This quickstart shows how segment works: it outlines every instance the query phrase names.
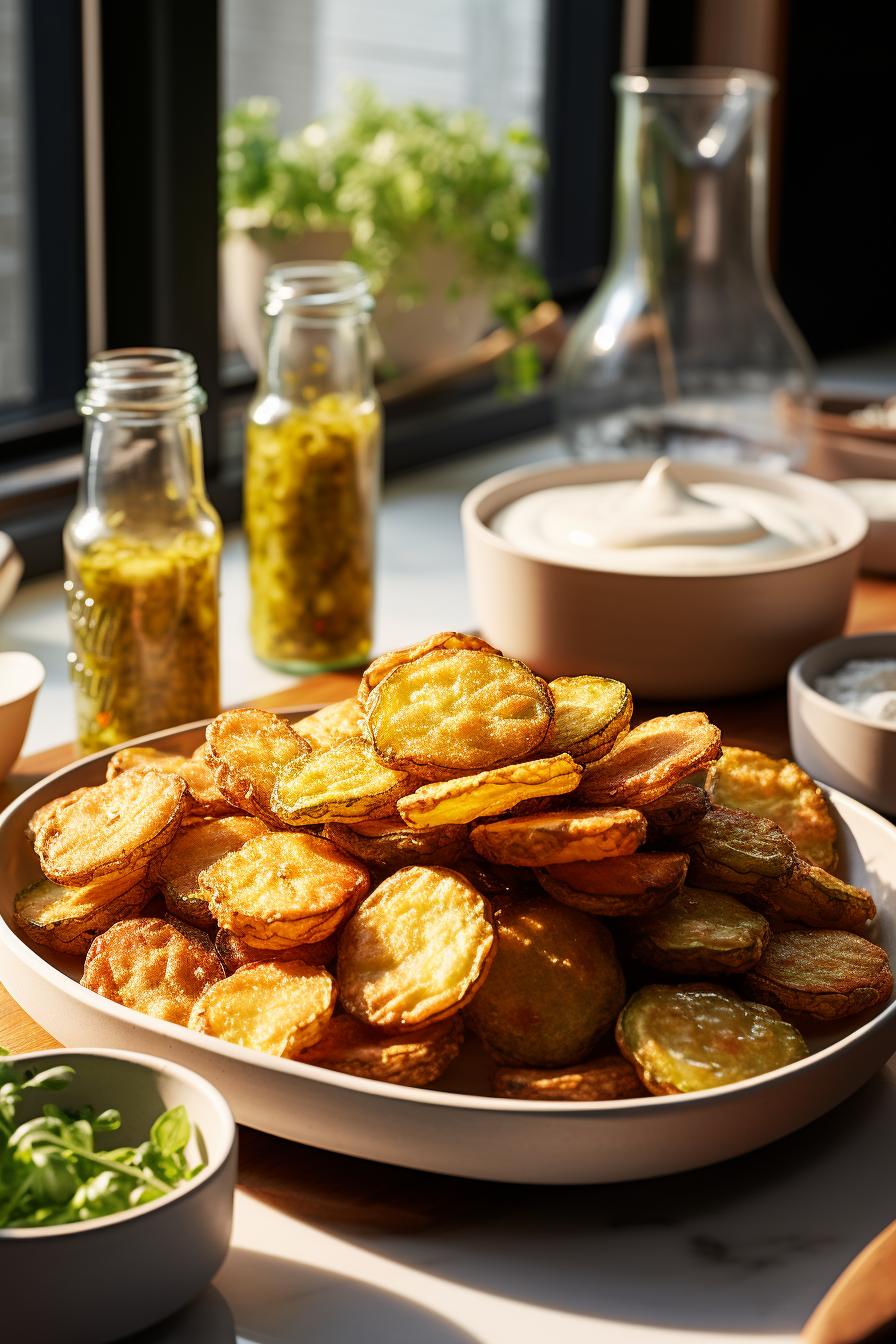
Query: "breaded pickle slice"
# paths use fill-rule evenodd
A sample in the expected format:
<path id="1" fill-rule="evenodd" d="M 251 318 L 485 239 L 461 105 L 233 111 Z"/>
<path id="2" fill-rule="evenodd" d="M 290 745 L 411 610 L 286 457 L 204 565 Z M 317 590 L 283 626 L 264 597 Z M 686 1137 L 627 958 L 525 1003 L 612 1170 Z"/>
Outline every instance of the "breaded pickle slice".
<path id="1" fill-rule="evenodd" d="M 677 835 L 672 842 L 690 856 L 689 879 L 692 886 L 727 892 L 762 910 L 777 910 L 779 898 L 792 878 L 798 857 L 794 846 L 773 821 L 747 813 L 713 805 L 694 827 Z"/>
<path id="2" fill-rule="evenodd" d="M 62 886 L 85 886 L 105 876 L 137 874 L 172 841 L 184 814 L 186 787 L 182 778 L 153 771 L 129 771 L 102 785 L 74 794 L 60 802 L 38 832 L 35 847 L 45 876 Z"/>
<path id="3" fill-rule="evenodd" d="M 360 740 L 349 739 L 287 764 L 278 774 L 271 799 L 272 812 L 282 823 L 292 826 L 304 826 L 329 821 L 346 821 L 381 818 L 394 815 L 398 799 L 413 791 L 417 780 L 406 771 L 389 768 Z"/>
<path id="4" fill-rule="evenodd" d="M 120 921 L 94 939 L 87 953 L 81 984 L 101 996 L 149 1016 L 186 1026 L 193 1006 L 207 987 L 224 978 L 224 971 L 206 934 L 177 920 L 150 918 L 133 918 Z"/>
<path id="5" fill-rule="evenodd" d="M 510 765 L 447 781 L 425 784 L 398 802 L 398 812 L 410 827 L 420 828 L 468 823 L 485 816 L 501 814 L 529 801 L 568 794 L 577 788 L 582 768 L 567 755 L 562 755 Z"/>
<path id="6" fill-rule="evenodd" d="M 358 702 L 365 707 L 372 691 L 396 668 L 411 662 L 436 649 L 456 650 L 461 649 L 499 654 L 499 651 L 478 636 L 457 632 L 439 632 L 414 645 L 384 654 L 373 660 L 362 676 L 358 692 Z"/>
<path id="7" fill-rule="evenodd" d="M 586 767 L 579 790 L 582 801 L 602 806 L 624 804 L 637 807 L 656 801 L 687 776 L 713 761 L 720 753 L 721 733 L 708 719 L 705 713 L 694 711 L 652 719 L 642 723 L 622 737 L 607 755 Z"/>
<path id="8" fill-rule="evenodd" d="M 469 829 L 467 825 L 449 825 L 424 828 L 411 828 L 399 816 L 378 820 L 347 823 L 329 822 L 324 827 L 324 836 L 365 863 L 384 868 L 431 864 L 438 866 L 450 866 L 466 851 Z"/>
<path id="9" fill-rule="evenodd" d="M 567 905 L 594 915 L 615 917 L 646 914 L 663 906 L 682 888 L 688 869 L 688 858 L 685 854 L 665 852 L 661 853 L 636 853 L 625 857 L 604 859 L 597 862 L 580 862 L 551 865 L 533 870 L 537 880 L 551 896 Z"/>
<path id="10" fill-rule="evenodd" d="M 452 869 L 468 880 L 489 902 L 493 911 L 502 908 L 516 898 L 532 896 L 538 890 L 535 875 L 532 869 L 489 863 L 474 854 L 454 861 L 451 865 Z"/>
<path id="11" fill-rule="evenodd" d="M 68 805 L 89 792 L 93 786 L 85 786 L 75 790 L 67 795 L 52 799 L 37 809 L 31 816 L 25 828 L 25 835 L 32 844 L 36 844 L 38 833 L 57 808 Z"/>
<path id="12" fill-rule="evenodd" d="M 584 1059 L 614 1020 L 625 998 L 625 984 L 609 931 L 592 917 L 538 895 L 512 903 L 496 912 L 497 952 L 487 980 L 465 1012 L 465 1020 L 479 1035 L 490 1052 L 502 1062 L 554 1069 Z"/>
<path id="13" fill-rule="evenodd" d="M 811 926 L 826 928 L 854 928 L 875 917 L 877 913 L 875 903 L 867 891 L 849 884 L 803 859 L 798 857 L 792 874 L 784 888 L 775 895 L 775 901 L 783 914 Z"/>
<path id="14" fill-rule="evenodd" d="M 363 864 L 320 836 L 305 833 L 273 832 L 246 842 L 241 848 L 223 857 L 199 875 L 199 884 L 208 896 L 209 909 L 217 922 L 253 946 L 275 951 L 323 939 L 336 931 L 369 889 L 369 875 Z"/>
<path id="15" fill-rule="evenodd" d="M 605 755 L 622 732 L 627 729 L 633 712 L 632 696 L 624 683 L 595 674 L 558 678 L 549 683 L 555 710 L 551 748 L 559 752 L 566 751 L 580 762 L 595 760 Z"/>
<path id="16" fill-rule="evenodd" d="M 319 1040 L 331 1016 L 336 1003 L 336 985 L 331 975 L 321 967 L 306 965 L 296 960 L 257 963 L 244 967 L 208 989 L 193 1006 L 188 1024 L 191 1029 L 248 1049 L 287 1059 L 293 1058 Z"/>
<path id="17" fill-rule="evenodd" d="M 313 749 L 325 749 L 347 739 L 360 738 L 362 731 L 364 712 L 356 697 L 351 697 L 328 705 L 293 724 L 293 731 L 308 741 Z"/>
<path id="18" fill-rule="evenodd" d="M 378 684 L 367 702 L 366 738 L 386 763 L 430 780 L 446 780 L 498 767 L 536 754 L 551 732 L 554 712 L 553 699 L 545 682 L 519 662 L 485 651 L 441 648 L 396 667 Z"/>
<path id="19" fill-rule="evenodd" d="M 237 850 L 250 839 L 269 833 L 267 825 L 258 818 L 243 815 L 208 819 L 180 828 L 166 854 L 153 863 L 151 871 L 165 899 L 166 905 L 171 914 L 200 928 L 214 929 L 216 924 L 208 905 L 208 895 L 199 884 L 199 876 L 226 854 Z"/>
<path id="20" fill-rule="evenodd" d="M 725 893 L 685 887 L 660 909 L 648 915 L 626 920 L 625 927 L 630 939 L 628 946 L 632 956 L 650 966 L 674 974 L 707 976 L 739 973 L 748 970 L 758 962 L 769 940 L 770 930 L 766 918 Z"/>
<path id="21" fill-rule="evenodd" d="M 340 935 L 337 975 L 341 1001 L 346 1010 L 361 1021 L 384 1030 L 405 1031 L 452 1016 L 479 991 L 494 956 L 495 940 L 489 903 L 460 874 L 446 868 L 414 866 L 399 870 L 384 880 L 357 909 Z"/>
<path id="22" fill-rule="evenodd" d="M 113 754 L 107 763 L 106 778 L 107 782 L 128 770 L 151 768 L 163 773 L 178 773 L 179 769 L 189 758 L 181 754 L 160 751 L 149 746 L 126 747 Z"/>
<path id="23" fill-rule="evenodd" d="M 320 941 L 306 944 L 297 944 L 285 949 L 264 949 L 251 946 L 227 928 L 218 928 L 213 947 L 227 974 L 231 975 L 242 967 L 264 961 L 286 961 L 295 959 L 310 965 L 325 965 L 336 957 L 338 943 L 338 934 L 332 934 Z"/>
<path id="24" fill-rule="evenodd" d="M 426 1086 L 437 1080 L 456 1057 L 463 1042 L 463 1027 L 459 1015 L 428 1024 L 416 1030 L 394 1035 L 385 1034 L 346 1014 L 331 1018 L 318 1043 L 297 1056 L 296 1060 L 351 1075 L 408 1086 Z"/>
<path id="25" fill-rule="evenodd" d="M 511 1099 L 551 1101 L 591 1102 L 638 1098 L 649 1095 L 630 1062 L 617 1056 L 608 1057 L 552 1070 L 511 1067 L 500 1068 L 495 1073 L 492 1084 L 494 1095 Z"/>
<path id="26" fill-rule="evenodd" d="M 766 1005 L 743 1000 L 730 989 L 711 984 L 699 983 L 682 985 L 651 984 L 637 991 L 626 1003 L 617 1021 L 616 1038 L 620 1050 L 634 1065 L 647 1090 L 656 1095 L 695 1092 L 728 1085 L 781 1068 L 807 1056 L 808 1049 L 799 1031 Z"/>
<path id="27" fill-rule="evenodd" d="M 793 842 L 798 852 L 811 863 L 827 870 L 835 869 L 837 861 L 836 827 L 820 788 L 796 763 L 787 759 L 775 759 L 758 751 L 739 748 L 723 748 L 721 757 L 709 767 L 706 777 L 706 790 L 711 802 L 734 809 L 748 811 L 775 821 Z"/>
<path id="28" fill-rule="evenodd" d="M 704 790 L 698 786 L 691 784 L 679 783 L 654 802 L 642 805 L 640 809 L 645 816 L 650 827 L 661 834 L 674 832 L 679 828 L 692 826 L 698 822 L 708 810 L 709 801 Z"/>
<path id="29" fill-rule="evenodd" d="M 894 982 L 887 955 L 883 949 L 857 934 L 841 930 L 793 930 L 774 934 L 758 963 L 745 978 L 745 991 L 760 1001 L 785 1011 L 804 1014 L 824 1020 L 840 1019 L 885 1001 L 892 995 Z"/>
<path id="30" fill-rule="evenodd" d="M 95 937 L 108 929 L 119 920 L 138 914 L 154 892 L 154 886 L 142 872 L 135 883 L 134 874 L 101 879 L 95 883 L 80 887 L 62 887 L 44 878 L 16 894 L 14 906 L 14 922 L 33 941 L 68 955 L 83 955 Z"/>
<path id="31" fill-rule="evenodd" d="M 484 859 L 514 866 L 538 866 L 600 860 L 633 854 L 646 837 L 646 822 L 639 811 L 621 807 L 546 813 L 491 822 L 474 827 L 470 837 L 474 848 Z"/>
<path id="32" fill-rule="evenodd" d="M 209 764 L 207 743 L 203 743 L 190 757 L 172 753 L 162 752 L 147 746 L 124 748 L 113 755 L 108 762 L 106 778 L 108 782 L 126 771 L 153 769 L 166 774 L 176 774 L 186 782 L 189 799 L 193 806 L 192 810 L 202 811 L 205 815 L 226 814 L 233 811 L 233 807 L 217 788 L 213 772 Z"/>
<path id="33" fill-rule="evenodd" d="M 258 816 L 274 826 L 281 824 L 271 809 L 271 797 L 278 773 L 287 763 L 309 756 L 311 749 L 310 742 L 296 734 L 285 720 L 270 712 L 256 709 L 225 711 L 210 723 L 206 731 L 210 764 L 219 790 L 234 807 Z"/>

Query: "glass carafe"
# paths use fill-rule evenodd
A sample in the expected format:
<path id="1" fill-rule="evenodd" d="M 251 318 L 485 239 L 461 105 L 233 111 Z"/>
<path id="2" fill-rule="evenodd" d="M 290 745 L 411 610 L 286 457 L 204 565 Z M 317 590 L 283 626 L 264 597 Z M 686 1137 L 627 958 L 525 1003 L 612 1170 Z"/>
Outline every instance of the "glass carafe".
<path id="1" fill-rule="evenodd" d="M 144 734 L 219 713 L 218 582 L 222 524 L 205 493 L 199 416 L 207 404 L 192 356 L 177 350 L 136 348 L 101 353 L 89 364 L 87 388 L 76 399 L 85 422 L 84 441 L 85 464 L 76 504 L 64 527 L 65 581 L 73 643 L 69 658 L 75 691 L 79 740 L 84 750 L 95 751 Z"/>
<path id="2" fill-rule="evenodd" d="M 663 455 L 724 463 L 747 462 L 772 471 L 799 465 L 806 447 L 778 411 L 776 394 L 784 391 L 801 400 L 809 393 L 815 373 L 811 354 L 783 305 L 770 275 L 767 245 L 768 119 L 776 81 L 755 71 L 695 68 L 618 74 L 613 81 L 619 104 L 613 237 L 610 262 L 603 282 L 573 327 L 559 361 L 558 413 L 564 436 L 575 453 L 592 460 Z"/>

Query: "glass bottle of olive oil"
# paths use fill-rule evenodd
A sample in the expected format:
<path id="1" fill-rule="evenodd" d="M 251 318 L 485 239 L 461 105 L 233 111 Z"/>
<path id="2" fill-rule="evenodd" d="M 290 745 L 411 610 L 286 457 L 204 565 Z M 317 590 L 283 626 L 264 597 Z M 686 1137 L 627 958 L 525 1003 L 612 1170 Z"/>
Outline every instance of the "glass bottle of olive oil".
<path id="1" fill-rule="evenodd" d="M 221 523 L 205 492 L 199 417 L 207 404 L 192 356 L 177 350 L 136 348 L 101 353 L 89 365 L 87 387 L 76 400 L 85 422 L 85 463 L 76 504 L 64 527 L 65 583 L 73 643 L 69 658 L 75 691 L 79 741 L 84 751 L 96 751 L 143 734 L 214 715 L 219 712 L 218 589 Z"/>
<path id="2" fill-rule="evenodd" d="M 302 673 L 357 665 L 367 660 L 371 643 L 374 525 L 381 469 L 381 419 L 379 401 L 372 382 L 367 333 L 372 305 L 365 271 L 350 262 L 275 265 L 266 276 L 265 301 L 267 360 L 248 416 L 244 494 L 244 524 L 248 542 L 252 596 L 251 633 L 256 656 L 280 670 Z"/>

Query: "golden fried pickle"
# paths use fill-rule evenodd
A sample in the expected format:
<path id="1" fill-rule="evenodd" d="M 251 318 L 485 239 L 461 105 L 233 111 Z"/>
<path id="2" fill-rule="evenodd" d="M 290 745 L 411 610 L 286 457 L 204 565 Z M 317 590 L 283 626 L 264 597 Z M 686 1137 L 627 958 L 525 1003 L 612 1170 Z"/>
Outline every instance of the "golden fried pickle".
<path id="1" fill-rule="evenodd" d="M 477 852 L 485 859 L 514 866 L 539 866 L 601 860 L 633 854 L 646 837 L 646 822 L 641 813 L 633 809 L 620 807 L 562 812 L 550 812 L 528 817 L 496 821 L 477 826 L 471 831 L 471 841 Z"/>
<path id="2" fill-rule="evenodd" d="M 698 983 L 682 985 L 649 985 L 639 990 L 627 1001 L 617 1021 L 616 1040 L 622 1055 L 633 1063 L 646 1088 L 655 1095 L 695 1092 L 732 1084 L 780 1068 L 807 1056 L 808 1049 L 800 1033 L 768 1006 L 743 1000 L 730 989 L 711 984 Z"/>
<path id="3" fill-rule="evenodd" d="M 662 834 L 673 833 L 679 828 L 692 826 L 701 819 L 708 809 L 709 801 L 704 790 L 696 785 L 681 783 L 675 785 L 659 799 L 651 803 L 643 804 L 640 809 L 648 821 L 648 827 Z"/>
<path id="4" fill-rule="evenodd" d="M 292 724 L 293 731 L 308 741 L 314 750 L 325 749 L 342 741 L 361 737 L 364 715 L 363 709 L 355 696 L 328 705 Z"/>
<path id="5" fill-rule="evenodd" d="M 709 767 L 706 777 L 706 790 L 711 802 L 734 809 L 744 810 L 774 820 L 793 842 L 798 852 L 811 863 L 830 871 L 837 865 L 836 828 L 821 790 L 795 762 L 785 759 L 774 759 L 761 752 L 739 748 L 723 748 L 721 757 Z"/>
<path id="6" fill-rule="evenodd" d="M 286 721 L 273 713 L 256 709 L 226 711 L 215 718 L 208 726 L 206 733 L 209 749 L 208 762 L 214 772 L 215 782 L 222 795 L 236 808 L 257 816 L 274 826 L 282 825 L 271 809 L 271 798 L 278 773 L 287 763 L 307 757 L 311 751 L 310 743 L 294 732 Z"/>
<path id="7" fill-rule="evenodd" d="M 77 789 L 67 795 L 52 799 L 37 809 L 31 816 L 25 828 L 25 835 L 32 844 L 36 846 L 37 837 L 40 830 L 49 819 L 58 807 L 68 805 L 89 792 L 93 786 L 86 786 Z"/>
<path id="8" fill-rule="evenodd" d="M 586 766 L 577 796 L 585 802 L 600 806 L 627 805 L 639 808 L 660 798 L 687 776 L 712 762 L 720 754 L 721 732 L 708 719 L 705 713 L 694 711 L 648 720 L 630 731 L 604 757 Z"/>
<path id="9" fill-rule="evenodd" d="M 636 853 L 625 857 L 604 859 L 596 862 L 580 862 L 551 865 L 533 870 L 535 877 L 551 896 L 567 905 L 597 916 L 625 916 L 646 914 L 663 906 L 682 888 L 688 869 L 688 856 L 679 853 L 665 852 L 661 853 Z"/>
<path id="10" fill-rule="evenodd" d="M 366 863 L 384 869 L 426 864 L 449 867 L 467 851 L 469 828 L 466 824 L 430 827 L 423 829 L 410 827 L 398 815 L 385 819 L 347 823 L 327 822 L 323 831 L 325 837 Z"/>
<path id="11" fill-rule="evenodd" d="M 555 708 L 551 748 L 558 752 L 567 752 L 581 763 L 598 759 L 606 754 L 620 735 L 627 730 L 634 709 L 631 694 L 622 682 L 599 676 L 582 675 L 557 678 L 549 684 Z"/>
<path id="12" fill-rule="evenodd" d="M 292 761 L 282 768 L 276 779 L 270 805 L 275 817 L 288 826 L 305 826 L 330 821 L 351 821 L 394 816 L 398 800 L 415 789 L 417 779 L 405 771 L 387 767 L 361 740 L 347 739 L 328 748 L 314 751 L 310 756 Z"/>
<path id="13" fill-rule="evenodd" d="M 273 832 L 246 842 L 242 847 L 218 860 L 199 875 L 199 886 L 207 893 L 209 908 L 218 925 L 231 930 L 251 946 L 267 950 L 282 950 L 301 944 L 323 940 L 338 929 L 370 887 L 367 869 L 357 860 L 323 838 L 307 833 Z"/>
<path id="14" fill-rule="evenodd" d="M 440 648 L 398 666 L 374 688 L 367 703 L 365 735 L 377 754 L 387 763 L 431 781 L 451 779 L 499 767 L 536 754 L 543 743 L 547 745 L 554 715 L 553 697 L 545 682 L 521 663 L 487 651 Z"/>
<path id="15" fill-rule="evenodd" d="M 459 1015 L 429 1023 L 416 1030 L 390 1036 L 347 1014 L 332 1017 L 318 1043 L 296 1056 L 298 1062 L 312 1064 L 349 1075 L 409 1086 L 426 1086 L 437 1080 L 456 1057 L 463 1042 L 463 1027 Z"/>
<path id="16" fill-rule="evenodd" d="M 747 813 L 713 805 L 696 825 L 677 834 L 671 842 L 690 856 L 689 881 L 693 887 L 724 891 L 763 911 L 778 910 L 778 901 L 792 878 L 798 858 L 795 848 L 774 821 Z"/>
<path id="17" fill-rule="evenodd" d="M 792 874 L 783 889 L 775 894 L 775 903 L 785 916 L 811 926 L 826 928 L 852 929 L 875 917 L 877 912 L 875 902 L 867 891 L 849 884 L 798 856 Z"/>
<path id="18" fill-rule="evenodd" d="M 894 983 L 887 955 L 883 948 L 856 934 L 841 930 L 793 930 L 774 934 L 757 965 L 745 977 L 744 990 L 761 1002 L 783 1011 L 803 1014 L 826 1021 L 845 1017 L 886 1001 L 893 992 Z"/>
<path id="19" fill-rule="evenodd" d="M 401 799 L 397 805 L 400 816 L 412 827 L 421 828 L 468 823 L 484 816 L 507 813 L 520 804 L 569 793 L 576 789 L 583 769 L 569 755 L 563 755 L 518 763 L 447 781 L 426 784 Z"/>
<path id="20" fill-rule="evenodd" d="M 186 1026 L 193 1006 L 207 988 L 224 978 L 224 971 L 207 936 L 198 930 L 177 920 L 152 918 L 133 918 L 120 921 L 94 939 L 87 953 L 81 984 L 101 996 L 149 1016 Z"/>
<path id="21" fill-rule="evenodd" d="M 336 1003 L 336 985 L 331 975 L 321 967 L 307 965 L 297 960 L 263 962 L 245 966 L 210 988 L 193 1005 L 188 1024 L 191 1029 L 245 1048 L 291 1060 L 319 1040 L 329 1021 Z"/>
<path id="22" fill-rule="evenodd" d="M 411 662 L 436 649 L 483 651 L 490 653 L 499 654 L 498 650 L 477 636 L 456 632 L 440 632 L 414 645 L 384 654 L 373 660 L 364 673 L 358 691 L 358 700 L 361 706 L 366 706 L 371 693 L 389 673 L 399 666 Z"/>
<path id="23" fill-rule="evenodd" d="M 13 917 L 17 927 L 33 941 L 68 955 L 82 955 L 87 951 L 94 938 L 120 920 L 138 914 L 154 892 L 154 884 L 147 880 L 145 873 L 138 873 L 136 883 L 134 874 L 108 877 L 83 887 L 60 886 L 44 878 L 21 891 L 15 897 Z"/>
<path id="24" fill-rule="evenodd" d="M 200 887 L 199 875 L 225 855 L 239 849 L 249 840 L 270 832 L 268 826 L 258 818 L 243 815 L 200 820 L 189 826 L 182 826 L 166 854 L 154 862 L 151 871 L 161 890 L 170 913 L 200 928 L 215 929 L 216 923 L 209 909 L 207 892 Z"/>
<path id="25" fill-rule="evenodd" d="M 629 937 L 628 950 L 633 957 L 650 966 L 671 974 L 707 976 L 740 973 L 756 965 L 769 941 L 770 929 L 765 917 L 725 893 L 685 887 L 660 909 L 645 916 L 627 919 L 624 926 Z"/>
<path id="26" fill-rule="evenodd" d="M 498 1069 L 493 1078 L 493 1091 L 496 1096 L 520 1100 L 547 1101 L 592 1102 L 639 1098 L 649 1096 L 631 1062 L 616 1056 L 609 1056 L 581 1064 L 552 1070 L 509 1067 Z"/>
<path id="27" fill-rule="evenodd" d="M 110 781 L 126 771 L 154 769 L 164 774 L 176 774 L 187 784 L 188 809 L 199 811 L 206 815 L 225 815 L 233 811 L 233 807 L 217 788 L 212 770 L 209 764 L 207 743 L 203 742 L 190 757 L 174 753 L 162 752 L 148 746 L 123 748 L 112 756 L 107 765 L 106 780 Z"/>
<path id="28" fill-rule="evenodd" d="M 477 891 L 488 899 L 493 911 L 502 908 L 514 899 L 535 894 L 537 887 L 535 876 L 531 869 L 486 862 L 475 855 L 458 858 L 450 866 L 474 886 Z"/>
<path id="29" fill-rule="evenodd" d="M 107 763 L 106 774 L 106 782 L 110 781 L 126 771 L 137 769 L 154 769 L 166 774 L 177 774 L 180 768 L 189 758 L 182 754 L 160 751 L 149 746 L 125 747 L 113 754 Z"/>
<path id="30" fill-rule="evenodd" d="M 280 961 L 297 960 L 309 965 L 325 965 L 336 957 L 339 935 L 335 933 L 317 942 L 295 945 L 285 949 L 264 949 L 251 946 L 227 928 L 218 928 L 214 944 L 215 951 L 228 975 L 232 974 L 244 966 L 263 961 Z"/>
<path id="31" fill-rule="evenodd" d="M 402 869 L 385 879 L 358 908 L 340 935 L 337 976 L 341 1001 L 346 1010 L 361 1021 L 384 1030 L 405 1031 L 449 1017 L 476 994 L 485 980 L 496 947 L 489 902 L 459 874 L 446 868 L 414 866 Z"/>
<path id="32" fill-rule="evenodd" d="M 184 814 L 186 787 L 181 777 L 151 771 L 127 771 L 109 782 L 64 798 L 41 826 L 34 845 L 45 876 L 61 886 L 85 886 L 106 876 L 138 873 L 172 842 Z"/>
<path id="33" fill-rule="evenodd" d="M 479 1035 L 489 1051 L 502 1062 L 553 1069 L 585 1058 L 618 1014 L 625 998 L 625 984 L 610 934 L 604 926 L 590 916 L 557 903 L 540 894 L 514 903 L 496 912 L 497 952 L 487 980 L 464 1013 L 465 1020 Z"/>

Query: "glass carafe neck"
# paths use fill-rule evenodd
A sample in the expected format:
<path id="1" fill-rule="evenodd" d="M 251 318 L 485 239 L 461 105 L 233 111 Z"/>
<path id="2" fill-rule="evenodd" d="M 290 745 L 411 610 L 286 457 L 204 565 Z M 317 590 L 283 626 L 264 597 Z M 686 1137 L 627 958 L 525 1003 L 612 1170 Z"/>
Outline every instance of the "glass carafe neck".
<path id="1" fill-rule="evenodd" d="M 309 404 L 332 393 L 347 394 L 366 399 L 372 392 L 372 378 L 367 331 L 374 302 L 369 293 L 369 280 L 362 268 L 349 261 L 275 265 L 266 275 L 264 301 L 266 362 L 259 379 L 259 393 L 293 404 Z"/>

